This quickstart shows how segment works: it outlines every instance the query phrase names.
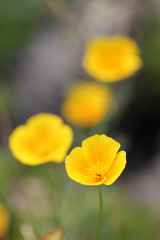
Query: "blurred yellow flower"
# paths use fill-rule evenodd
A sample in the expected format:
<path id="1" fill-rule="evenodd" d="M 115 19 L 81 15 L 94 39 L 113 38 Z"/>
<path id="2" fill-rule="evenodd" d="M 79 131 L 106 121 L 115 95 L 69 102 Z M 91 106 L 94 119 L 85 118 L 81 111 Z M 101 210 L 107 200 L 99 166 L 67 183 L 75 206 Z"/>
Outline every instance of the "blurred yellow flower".
<path id="1" fill-rule="evenodd" d="M 66 170 L 70 178 L 75 181 L 85 185 L 99 185 L 103 184 L 108 185 L 112 184 L 120 175 L 124 169 L 126 164 L 126 151 L 121 151 L 117 153 L 120 147 L 120 143 L 105 135 L 95 135 L 86 139 L 82 143 L 82 147 L 78 147 L 74 148 L 71 152 L 66 158 L 65 165 L 66 163 Z"/>
<path id="2" fill-rule="evenodd" d="M 67 121 L 71 123 L 82 127 L 86 127 L 98 124 L 101 120 L 102 121 L 106 114 L 110 109 L 113 102 L 113 97 L 110 88 L 104 86 L 96 83 L 90 82 L 83 82 L 83 81 L 74 85 L 71 89 L 66 99 L 62 105 L 62 109 L 61 110 L 62 114 Z"/>
<path id="3" fill-rule="evenodd" d="M 0 238 L 2 238 L 6 233 L 9 227 L 10 218 L 9 213 L 5 206 L 0 203 Z"/>
<path id="4" fill-rule="evenodd" d="M 138 46 L 134 40 L 126 36 L 120 35 L 113 36 L 103 36 L 92 40 L 87 44 L 82 64 L 87 73 L 94 78 L 104 82 L 114 81 L 118 81 L 125 78 L 129 77 L 142 67 L 143 63 L 140 55 L 140 51 Z"/>
<path id="5" fill-rule="evenodd" d="M 71 145 L 73 139 L 73 135 L 72 130 L 68 125 L 65 125 L 60 117 L 56 115 L 43 113 L 38 114 L 28 119 L 25 125 L 18 126 L 11 134 L 9 138 L 9 146 L 12 153 L 14 157 L 24 164 L 32 165 L 36 165 L 51 161 L 52 162 L 62 162 L 66 156 L 67 152 Z"/>

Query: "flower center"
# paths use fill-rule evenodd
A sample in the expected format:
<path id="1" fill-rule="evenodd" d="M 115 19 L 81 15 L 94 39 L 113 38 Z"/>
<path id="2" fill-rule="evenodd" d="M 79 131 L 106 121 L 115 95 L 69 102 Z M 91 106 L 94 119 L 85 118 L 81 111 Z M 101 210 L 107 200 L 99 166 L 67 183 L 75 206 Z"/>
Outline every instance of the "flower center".
<path id="1" fill-rule="evenodd" d="M 92 162 L 89 167 L 86 168 L 86 169 L 89 173 L 92 178 L 96 178 L 96 182 L 97 180 L 98 182 L 103 180 L 106 176 L 106 172 L 105 167 L 101 161 L 98 161 L 95 163 Z"/>
<path id="2" fill-rule="evenodd" d="M 102 175 L 100 174 L 96 174 L 97 179 L 98 178 L 102 178 Z"/>

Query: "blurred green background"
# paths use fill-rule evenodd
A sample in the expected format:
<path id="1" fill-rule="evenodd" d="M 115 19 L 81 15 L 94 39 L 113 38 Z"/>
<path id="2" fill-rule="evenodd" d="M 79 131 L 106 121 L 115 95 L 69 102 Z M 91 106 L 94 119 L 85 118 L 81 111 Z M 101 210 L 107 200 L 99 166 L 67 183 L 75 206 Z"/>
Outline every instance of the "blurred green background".
<path id="1" fill-rule="evenodd" d="M 119 105 L 119 110 L 107 123 L 103 123 L 93 129 L 91 133 L 104 133 L 112 137 L 116 137 L 122 144 L 123 149 L 126 149 L 128 162 L 127 167 L 119 182 L 110 187 L 103 187 L 104 213 L 101 240 L 114 240 L 118 239 L 129 240 L 143 240 L 160 239 L 159 223 L 160 211 L 159 205 L 160 193 L 159 189 L 160 163 L 160 69 L 159 65 L 160 59 L 160 15 L 160 1 L 147 1 L 133 0 L 129 1 L 89 0 L 59 0 L 55 1 L 49 0 L 0 0 L 0 7 L 0 152 L 0 201 L 6 205 L 11 215 L 11 223 L 4 240 L 38 240 L 45 234 L 59 226 L 63 228 L 67 240 L 75 240 L 81 237 L 93 237 L 98 215 L 98 196 L 96 187 L 84 187 L 71 181 L 65 173 L 64 164 L 57 165 L 47 164 L 35 167 L 24 166 L 11 157 L 8 148 L 8 137 L 13 128 L 25 122 L 28 117 L 39 112 L 49 112 L 60 114 L 60 106 L 69 87 L 77 78 L 90 79 L 81 67 L 81 60 L 85 43 L 91 38 L 98 35 L 121 33 L 133 37 L 139 44 L 144 62 L 144 67 L 139 73 L 112 86 Z M 75 129 L 75 145 L 79 144 L 85 136 L 81 129 Z"/>

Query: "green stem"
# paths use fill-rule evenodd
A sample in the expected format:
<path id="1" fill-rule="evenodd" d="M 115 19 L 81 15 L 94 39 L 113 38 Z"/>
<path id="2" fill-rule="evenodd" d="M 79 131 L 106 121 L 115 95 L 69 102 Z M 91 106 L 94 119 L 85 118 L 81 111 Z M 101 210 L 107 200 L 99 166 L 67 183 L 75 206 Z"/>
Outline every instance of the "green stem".
<path id="1" fill-rule="evenodd" d="M 101 189 L 101 185 L 98 186 L 99 194 L 99 218 L 97 227 L 96 234 L 94 240 L 98 240 L 99 238 L 101 228 L 102 220 L 102 216 L 103 204 L 102 193 Z"/>
<path id="2" fill-rule="evenodd" d="M 84 128 L 84 132 L 85 138 L 87 138 L 91 136 L 92 135 L 92 131 L 90 130 L 93 130 L 89 127 L 85 127 L 87 128 Z"/>

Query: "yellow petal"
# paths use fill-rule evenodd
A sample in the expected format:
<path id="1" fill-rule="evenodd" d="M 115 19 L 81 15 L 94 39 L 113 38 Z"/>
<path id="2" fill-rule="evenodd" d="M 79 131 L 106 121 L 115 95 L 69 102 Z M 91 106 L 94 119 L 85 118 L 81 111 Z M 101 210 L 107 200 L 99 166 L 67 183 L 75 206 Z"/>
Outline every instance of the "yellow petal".
<path id="1" fill-rule="evenodd" d="M 110 168 L 115 158 L 116 154 L 120 147 L 120 145 L 118 142 L 111 138 L 106 136 L 107 135 L 95 135 L 86 139 L 82 142 L 82 147 L 85 158 L 88 164 L 89 165 L 93 164 L 96 166 L 97 162 L 100 166 L 105 171 L 106 171 Z"/>
<path id="2" fill-rule="evenodd" d="M 29 118 L 26 123 L 26 126 L 33 129 L 36 133 L 45 138 L 46 134 L 47 136 L 47 137 L 60 127 L 63 123 L 62 119 L 58 116 L 53 114 L 45 113 L 39 113 Z"/>
<path id="3" fill-rule="evenodd" d="M 53 151 L 53 155 L 50 156 L 50 160 L 53 160 L 53 162 L 57 162 L 58 163 L 64 161 L 64 159 L 72 143 L 73 139 L 73 132 L 71 128 L 67 125 L 63 125 L 62 130 L 61 128 L 61 133 L 58 137 L 58 133 L 57 136 L 56 141 L 58 145 L 59 143 L 59 148 L 57 145 L 57 151 L 56 149 L 55 154 Z"/>
<path id="4" fill-rule="evenodd" d="M 73 138 L 73 134 L 72 130 L 69 126 L 64 124 L 61 118 L 53 114 L 40 113 L 32 117 L 27 121 L 25 125 L 22 125 L 14 129 L 9 138 L 9 146 L 12 153 L 14 157 L 18 159 L 21 163 L 31 165 L 36 165 L 51 161 L 56 162 L 61 162 L 63 161 L 68 150 L 72 142 Z"/>
<path id="5" fill-rule="evenodd" d="M 100 181 L 94 177 L 90 171 L 85 158 L 84 157 L 83 153 L 82 148 L 78 147 L 76 148 L 74 148 L 71 152 L 66 158 L 65 165 L 66 163 L 66 170 L 69 177 L 73 180 L 82 184 L 87 185 L 98 185 L 102 184 L 102 180 Z"/>
<path id="6" fill-rule="evenodd" d="M 24 126 L 26 125 L 20 125 L 13 131 L 9 138 L 9 147 L 14 157 L 21 161 L 23 163 L 32 162 L 32 160 L 36 158 L 37 157 L 33 155 L 33 151 L 35 143 L 34 138 L 35 140 L 35 136 L 33 132 L 34 131 L 28 131 L 28 129 Z M 34 161 L 34 162 L 36 165 L 36 161 Z"/>
<path id="7" fill-rule="evenodd" d="M 108 171 L 106 175 L 106 179 L 108 179 L 104 181 L 103 184 L 107 185 L 111 185 L 112 183 L 116 181 L 116 180 L 120 175 L 124 169 L 126 165 L 126 152 L 124 151 L 120 151 L 116 156 L 113 164 L 109 170 Z"/>

